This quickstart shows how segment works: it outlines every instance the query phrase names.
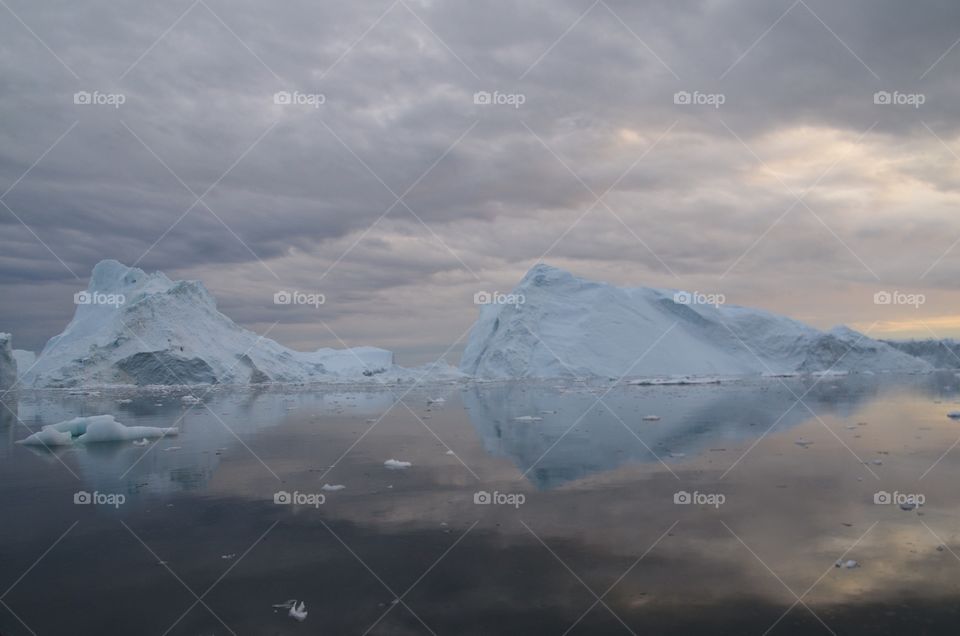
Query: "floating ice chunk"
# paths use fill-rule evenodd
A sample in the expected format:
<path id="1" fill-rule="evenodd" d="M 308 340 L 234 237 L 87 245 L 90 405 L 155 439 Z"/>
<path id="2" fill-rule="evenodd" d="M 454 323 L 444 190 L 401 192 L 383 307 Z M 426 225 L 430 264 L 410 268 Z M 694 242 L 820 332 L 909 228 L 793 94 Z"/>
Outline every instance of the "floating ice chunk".
<path id="1" fill-rule="evenodd" d="M 307 617 L 308 613 L 305 607 L 305 603 L 301 600 L 298 605 L 296 602 L 289 610 L 287 614 L 291 617 L 300 622 L 304 621 Z"/>
<path id="2" fill-rule="evenodd" d="M 535 416 L 531 416 L 523 416 L 513 417 L 514 421 L 523 422 L 536 422 L 544 420 L 542 417 Z"/>
<path id="3" fill-rule="evenodd" d="M 451 449 L 452 450 L 448 450 L 444 453 L 447 455 L 455 455 L 454 451 Z"/>
<path id="4" fill-rule="evenodd" d="M 394 470 L 399 470 L 408 468 L 412 466 L 411 462 L 397 460 L 395 459 L 389 459 L 384 462 L 384 466 L 389 469 Z"/>
<path id="5" fill-rule="evenodd" d="M 658 421 L 661 419 L 660 416 L 656 415 L 647 415 L 642 417 L 643 422 L 644 421 Z"/>
<path id="6" fill-rule="evenodd" d="M 858 561 L 852 559 L 844 561 L 839 560 L 835 563 L 835 567 L 840 568 L 848 569 L 852 569 L 860 567 L 860 565 Z"/>
<path id="7" fill-rule="evenodd" d="M 222 555 L 221 554 L 221 559 L 227 560 L 231 560 L 235 558 L 236 556 L 235 552 L 230 554 Z"/>
<path id="8" fill-rule="evenodd" d="M 185 395 L 181 397 L 181 402 L 188 404 L 198 404 L 202 402 L 201 398 L 191 395 Z"/>
<path id="9" fill-rule="evenodd" d="M 132 399 L 123 398 L 125 399 L 118 399 L 117 402 L 118 405 L 124 405 L 132 403 Z"/>
<path id="10" fill-rule="evenodd" d="M 427 399 L 427 403 L 428 405 L 437 404 L 443 404 L 445 403 L 445 399 L 441 397 L 436 397 L 438 398 L 429 398 Z"/>
<path id="11" fill-rule="evenodd" d="M 321 487 L 321 490 L 326 491 L 337 491 L 344 490 L 347 486 L 340 484 L 333 485 L 326 483 Z"/>
<path id="12" fill-rule="evenodd" d="M 149 444 L 149 440 L 146 438 L 141 438 L 143 439 L 133 441 L 133 445 L 136 446 L 141 447 L 146 446 Z"/>
<path id="13" fill-rule="evenodd" d="M 99 416 L 80 417 L 44 427 L 41 431 L 19 441 L 27 445 L 56 446 L 70 445 L 74 440 L 81 443 L 128 441 L 162 437 L 179 433 L 177 428 L 161 428 L 141 426 L 128 427 L 116 421 L 112 415 L 97 415 Z"/>

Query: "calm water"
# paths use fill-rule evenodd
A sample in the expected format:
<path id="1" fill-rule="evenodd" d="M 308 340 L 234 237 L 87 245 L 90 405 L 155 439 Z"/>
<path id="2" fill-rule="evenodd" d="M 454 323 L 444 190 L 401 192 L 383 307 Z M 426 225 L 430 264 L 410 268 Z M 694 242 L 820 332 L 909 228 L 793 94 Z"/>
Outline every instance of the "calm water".
<path id="1" fill-rule="evenodd" d="M 212 390 L 199 405 L 183 405 L 178 394 L 154 395 L 33 393 L 7 397 L 0 424 L 0 634 L 550 634 L 955 634 L 960 616 L 960 455 L 960 425 L 945 416 L 957 407 L 960 385 L 953 374 L 931 376 L 758 380 L 719 385 L 670 387 L 498 384 L 351 390 L 315 387 L 284 391 Z M 146 446 L 105 444 L 50 453 L 13 444 L 41 424 L 108 412 L 127 425 L 181 426 L 181 435 Z M 874 501 L 877 492 L 923 495 L 925 505 L 911 510 Z M 326 496 L 321 506 L 276 504 L 276 492 Z M 309 616 L 300 623 L 272 605 L 304 600 Z M 80 490 L 123 504 L 74 504 Z M 402 471 L 383 467 L 389 458 L 413 463 Z M 501 503 L 478 504 L 484 491 Z M 322 491 L 323 484 L 346 486 L 342 491 Z M 840 558 L 858 567 L 833 567 Z"/>

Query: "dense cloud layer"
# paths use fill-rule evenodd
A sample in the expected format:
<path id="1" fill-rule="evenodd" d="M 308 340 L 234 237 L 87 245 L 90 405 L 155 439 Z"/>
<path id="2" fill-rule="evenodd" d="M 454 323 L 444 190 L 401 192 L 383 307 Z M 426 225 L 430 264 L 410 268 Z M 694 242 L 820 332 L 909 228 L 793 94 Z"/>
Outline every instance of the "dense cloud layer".
<path id="1" fill-rule="evenodd" d="M 17 347 L 37 348 L 66 323 L 93 264 L 105 257 L 206 281 L 230 317 L 261 332 L 279 320 L 271 335 L 301 348 L 367 343 L 398 349 L 402 362 L 437 357 L 464 332 L 474 318 L 473 292 L 508 288 L 539 259 L 615 283 L 721 290 L 731 302 L 764 306 L 824 326 L 844 321 L 879 335 L 960 335 L 954 282 L 960 270 L 958 200 L 958 128 L 960 6 L 953 2 L 829 1 L 466 2 L 274 3 L 203 0 L 153 4 L 133 2 L 42 3 L 8 0 L 0 24 L 0 202 L 0 329 L 13 332 Z M 321 291 L 328 301 L 320 310 L 272 304 L 277 289 Z M 923 307 L 874 305 L 874 292 L 897 289 L 926 294 Z M 74 104 L 78 91 L 123 104 Z M 487 91 L 505 104 L 475 104 L 476 92 Z M 675 104 L 681 90 L 706 104 Z M 279 90 L 306 104 L 274 103 Z M 875 104 L 877 90 L 904 104 Z"/>

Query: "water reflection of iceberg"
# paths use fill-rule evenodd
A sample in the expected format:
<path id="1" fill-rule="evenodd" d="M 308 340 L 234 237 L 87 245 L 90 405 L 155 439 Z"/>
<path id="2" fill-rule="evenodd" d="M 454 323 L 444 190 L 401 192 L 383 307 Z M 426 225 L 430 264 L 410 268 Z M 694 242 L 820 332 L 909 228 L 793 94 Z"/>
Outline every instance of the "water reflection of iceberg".
<path id="1" fill-rule="evenodd" d="M 813 417 L 801 403 L 791 407 L 816 380 L 793 378 L 782 383 L 768 379 L 727 384 L 674 387 L 616 387 L 605 396 L 602 403 L 595 403 L 606 389 L 565 388 L 516 383 L 471 386 L 463 389 L 463 401 L 488 453 L 510 458 L 537 488 L 547 489 L 628 463 L 658 461 L 654 453 L 669 464 L 676 455 L 694 456 L 711 448 L 759 436 L 776 422 L 772 432 L 786 429 Z M 827 379 L 817 384 L 803 399 L 817 414 L 850 415 L 878 391 L 879 383 L 874 377 L 837 380 Z M 543 417 L 542 422 L 517 421 L 526 416 Z M 655 422 L 643 421 L 644 415 L 659 415 L 661 419 Z"/>

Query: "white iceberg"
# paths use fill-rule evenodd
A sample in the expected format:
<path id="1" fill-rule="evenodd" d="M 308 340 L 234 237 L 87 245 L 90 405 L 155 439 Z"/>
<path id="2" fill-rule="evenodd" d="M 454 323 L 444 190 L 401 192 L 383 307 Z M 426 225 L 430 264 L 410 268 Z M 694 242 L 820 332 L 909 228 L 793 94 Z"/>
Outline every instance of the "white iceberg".
<path id="1" fill-rule="evenodd" d="M 80 303 L 66 330 L 49 341 L 22 380 L 27 387 L 67 387 L 117 385 L 185 385 L 381 381 L 382 374 L 412 382 L 428 372 L 424 369 L 405 369 L 394 365 L 392 352 L 372 346 L 338 350 L 323 348 L 310 352 L 295 351 L 239 326 L 218 310 L 213 297 L 200 281 L 173 281 L 160 272 L 150 274 L 109 259 L 96 265 L 83 298 L 91 302 Z M 431 377 L 440 380 L 463 375 L 443 363 L 428 370 Z"/>
<path id="2" fill-rule="evenodd" d="M 384 466 L 389 469 L 394 470 L 399 470 L 408 468 L 412 466 L 412 463 L 407 461 L 402 461 L 394 459 L 389 459 L 384 462 Z"/>
<path id="3" fill-rule="evenodd" d="M 126 426 L 119 422 L 110 414 L 86 417 L 79 417 L 56 424 L 44 426 L 41 431 L 37 432 L 18 442 L 26 445 L 49 446 L 61 446 L 70 445 L 75 441 L 83 444 L 124 441 L 135 441 L 177 435 L 179 431 L 175 428 L 161 428 L 145 426 Z"/>
<path id="4" fill-rule="evenodd" d="M 672 384 L 716 382 L 718 377 L 746 375 L 886 370 L 902 372 L 925 372 L 933 369 L 927 361 L 843 327 L 824 332 L 797 321 L 757 309 L 721 304 L 699 304 L 694 294 L 676 290 L 645 288 L 622 288 L 578 278 L 558 268 L 540 264 L 532 268 L 513 291 L 511 296 L 525 299 L 522 303 L 484 305 L 472 330 L 461 363 L 461 372 L 483 379 L 536 378 L 566 377 L 571 378 L 657 378 L 637 384 Z"/>

